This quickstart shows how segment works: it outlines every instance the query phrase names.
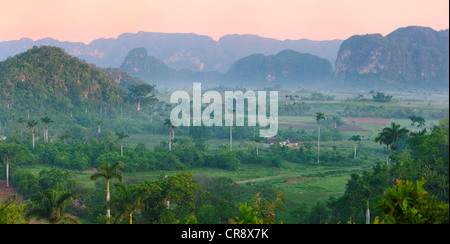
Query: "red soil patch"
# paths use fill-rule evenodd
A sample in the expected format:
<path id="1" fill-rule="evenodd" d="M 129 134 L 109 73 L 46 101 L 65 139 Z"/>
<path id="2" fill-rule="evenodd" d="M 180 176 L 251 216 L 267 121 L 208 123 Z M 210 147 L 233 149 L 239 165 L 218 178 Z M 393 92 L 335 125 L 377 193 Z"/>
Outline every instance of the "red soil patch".
<path id="1" fill-rule="evenodd" d="M 390 122 L 391 120 L 392 119 L 388 119 L 372 118 L 351 118 L 347 120 L 347 123 L 352 123 L 367 124 L 380 125 L 384 125 Z"/>
<path id="2" fill-rule="evenodd" d="M 16 201 L 19 203 L 23 202 L 23 197 L 16 192 L 14 188 L 11 184 L 11 181 L 8 188 L 7 186 L 6 188 L 6 181 L 0 181 L 0 203 L 7 199 L 12 195 L 15 195 L 16 197 Z"/>
<path id="3" fill-rule="evenodd" d="M 96 170 L 98 169 L 94 168 L 91 170 L 86 170 L 82 172 L 84 173 L 95 173 L 98 171 Z"/>

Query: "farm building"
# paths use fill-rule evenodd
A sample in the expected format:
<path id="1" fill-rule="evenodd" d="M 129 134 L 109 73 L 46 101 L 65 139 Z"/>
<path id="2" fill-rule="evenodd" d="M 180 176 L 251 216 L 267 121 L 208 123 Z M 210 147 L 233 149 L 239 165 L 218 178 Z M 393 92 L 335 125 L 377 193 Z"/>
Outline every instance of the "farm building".
<path id="1" fill-rule="evenodd" d="M 268 138 L 264 140 L 263 143 L 263 147 L 267 147 L 266 148 L 272 145 L 276 144 L 280 144 L 281 142 L 282 141 L 278 138 Z"/>

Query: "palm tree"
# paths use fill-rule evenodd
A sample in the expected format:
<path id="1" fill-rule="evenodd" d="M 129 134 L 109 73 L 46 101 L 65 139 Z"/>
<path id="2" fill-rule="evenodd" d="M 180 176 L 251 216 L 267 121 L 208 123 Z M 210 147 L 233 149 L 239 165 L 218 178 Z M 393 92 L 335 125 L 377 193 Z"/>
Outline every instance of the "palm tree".
<path id="1" fill-rule="evenodd" d="M 171 151 L 172 143 L 172 139 L 174 139 L 174 132 L 176 127 L 172 124 L 170 119 L 166 119 L 164 123 L 164 124 L 169 131 L 169 151 Z"/>
<path id="2" fill-rule="evenodd" d="M 389 146 L 392 150 L 396 150 L 398 146 L 397 143 L 402 137 L 410 131 L 405 128 L 401 128 L 401 126 L 400 125 L 395 123 L 396 122 L 392 122 L 390 127 L 385 127 L 378 135 L 375 139 L 375 142 L 379 142 L 381 144 L 385 144 L 386 146 L 387 158 L 387 165 L 389 165 Z"/>
<path id="3" fill-rule="evenodd" d="M 386 161 L 388 166 L 389 164 L 389 147 L 392 142 L 392 138 L 390 138 L 388 133 L 383 130 L 384 131 L 381 131 L 375 139 L 375 142 L 379 143 L 381 146 L 382 144 L 386 145 Z"/>
<path id="4" fill-rule="evenodd" d="M 121 147 L 121 156 L 123 156 L 123 139 L 127 138 L 130 136 L 124 132 L 124 131 L 123 129 L 120 133 L 116 132 L 116 136 L 118 137 L 117 141 L 120 141 Z"/>
<path id="5" fill-rule="evenodd" d="M 400 127 L 402 126 L 393 122 L 391 123 L 391 127 L 387 127 L 383 129 L 392 139 L 391 149 L 394 150 L 396 150 L 398 146 L 397 144 L 404 136 L 406 134 L 410 131 L 404 127 L 402 128 Z"/>
<path id="6" fill-rule="evenodd" d="M 104 121 L 101 120 L 97 121 L 98 129 L 98 134 L 102 133 L 101 132 L 101 128 L 103 124 L 103 122 Z"/>
<path id="7" fill-rule="evenodd" d="M 99 166 L 98 171 L 98 172 L 91 176 L 91 180 L 96 180 L 100 178 L 104 178 L 106 180 L 107 184 L 107 195 L 106 199 L 107 211 L 107 215 L 108 223 L 110 223 L 110 181 L 115 178 L 117 178 L 121 183 L 123 180 L 123 176 L 121 170 L 120 172 L 120 168 L 124 166 L 122 162 L 117 162 L 113 164 L 104 162 Z"/>
<path id="8" fill-rule="evenodd" d="M 354 149 L 354 160 L 356 160 L 357 146 L 357 142 L 360 141 L 361 141 L 361 137 L 359 135 L 355 135 L 350 138 L 348 139 L 353 141 L 355 142 Z"/>
<path id="9" fill-rule="evenodd" d="M 45 124 L 44 129 L 44 140 L 47 144 L 48 140 L 48 125 L 49 123 L 53 123 L 54 121 L 50 118 L 47 116 L 42 118 L 41 117 L 41 121 Z"/>
<path id="10" fill-rule="evenodd" d="M 21 149 L 22 149 L 18 144 L 14 143 L 1 143 L 0 146 L 0 155 L 5 163 L 6 163 L 6 187 L 9 187 L 9 167 L 10 161 L 14 160 L 15 158 L 21 154 Z"/>
<path id="11" fill-rule="evenodd" d="M 338 121 L 340 121 L 340 117 L 338 115 L 334 115 L 333 114 L 332 119 L 334 123 L 334 127 L 336 130 L 337 126 Z"/>
<path id="12" fill-rule="evenodd" d="M 144 191 L 137 187 L 133 186 L 128 187 L 123 184 L 115 184 L 116 195 L 114 195 L 118 197 L 113 197 L 112 202 L 113 207 L 114 206 L 118 213 L 115 219 L 114 223 L 119 223 L 124 218 L 128 216 L 129 218 L 129 224 L 132 224 L 132 215 L 141 205 L 141 201 L 148 196 L 147 191 Z"/>
<path id="13" fill-rule="evenodd" d="M 34 151 L 35 148 L 35 128 L 39 123 L 37 121 L 33 120 L 29 120 L 27 123 L 27 127 L 30 129 L 32 136 L 32 145 Z"/>
<path id="14" fill-rule="evenodd" d="M 236 109 L 234 108 L 227 110 L 232 113 L 233 113 L 233 116 L 230 117 L 230 151 L 232 151 L 232 136 L 233 120 L 234 115 L 235 117 L 234 113 L 236 112 Z"/>
<path id="15" fill-rule="evenodd" d="M 54 191 L 45 191 L 38 195 L 31 207 L 26 213 L 26 218 L 28 219 L 34 217 L 38 220 L 42 219 L 47 220 L 49 224 L 56 224 L 60 223 L 65 222 L 72 224 L 80 224 L 79 220 L 74 216 L 64 213 L 65 209 L 67 205 L 68 201 L 74 199 L 75 195 L 72 193 L 60 193 L 58 194 Z"/>
<path id="16" fill-rule="evenodd" d="M 408 117 L 411 121 L 411 126 L 415 126 L 416 122 L 418 128 L 422 126 L 425 126 L 425 122 L 426 122 L 424 118 L 420 115 L 412 115 Z"/>
<path id="17" fill-rule="evenodd" d="M 316 121 L 318 124 L 318 158 L 317 162 L 320 163 L 320 157 L 319 159 L 320 151 L 320 122 L 321 120 L 325 120 L 325 115 L 323 113 L 319 112 L 317 112 L 316 115 Z"/>
<path id="18" fill-rule="evenodd" d="M 18 122 L 20 124 L 21 136 L 23 136 L 23 123 L 24 123 L 27 121 L 22 118 L 20 118 L 17 120 L 17 124 Z"/>

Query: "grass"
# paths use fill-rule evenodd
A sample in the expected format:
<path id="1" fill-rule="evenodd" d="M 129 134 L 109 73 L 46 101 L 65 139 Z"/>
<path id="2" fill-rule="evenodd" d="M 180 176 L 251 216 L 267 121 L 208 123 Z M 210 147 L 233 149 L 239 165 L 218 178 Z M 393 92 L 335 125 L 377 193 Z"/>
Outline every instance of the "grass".
<path id="1" fill-rule="evenodd" d="M 358 168 L 355 166 L 337 167 L 317 166 L 310 166 L 286 162 L 279 168 L 269 167 L 258 165 L 242 164 L 238 171 L 231 171 L 213 168 L 195 168 L 186 170 L 193 173 L 194 177 L 206 176 L 211 177 L 226 177 L 231 179 L 236 182 L 243 182 L 239 184 L 255 185 L 263 187 L 267 187 L 284 193 L 291 202 L 309 204 L 318 201 L 323 201 L 327 199 L 331 196 L 339 196 L 343 194 L 345 190 L 345 186 L 351 172 L 359 172 L 363 169 L 368 167 L 367 165 L 363 168 Z M 138 184 L 147 180 L 152 180 L 157 179 L 162 175 L 171 175 L 179 171 L 151 171 L 149 172 L 124 172 L 124 182 L 128 184 Z M 79 171 L 71 171 L 76 181 L 81 187 L 93 189 L 96 183 L 89 178 L 94 173 L 86 173 Z M 36 175 L 43 170 L 52 170 L 54 166 L 42 165 L 27 166 L 28 171 Z"/>
<path id="2" fill-rule="evenodd" d="M 340 166 L 306 165 L 286 162 L 279 168 L 267 167 L 259 165 L 251 165 L 242 163 L 238 171 L 230 171 L 213 168 L 195 168 L 186 170 L 193 173 L 195 177 L 205 176 L 212 177 L 226 177 L 245 185 L 253 185 L 271 188 L 282 192 L 286 195 L 288 200 L 297 204 L 304 203 L 309 205 L 319 201 L 325 201 L 332 196 L 339 197 L 345 192 L 345 188 L 351 173 L 369 169 L 372 165 L 348 166 Z M 400 102 L 384 104 L 369 102 L 348 102 L 341 100 L 329 101 L 305 101 L 306 105 L 311 107 L 310 114 L 320 111 L 330 115 L 342 111 L 348 106 L 366 106 L 371 105 L 389 108 L 411 107 L 428 114 L 441 111 L 443 109 L 448 109 L 448 97 L 430 96 L 433 105 L 429 105 L 429 101 L 405 101 L 401 100 L 415 98 L 407 94 L 401 97 Z M 374 132 L 341 132 L 345 140 L 339 141 L 321 141 L 321 151 L 332 151 L 334 146 L 342 154 L 353 154 L 355 142 L 346 140 L 353 135 L 360 135 L 364 138 L 358 145 L 358 154 L 371 159 L 384 161 L 384 147 L 374 142 L 375 135 L 390 123 L 383 125 L 373 125 L 367 124 L 359 125 Z M 131 134 L 129 138 L 124 140 L 126 146 L 133 147 L 143 142 L 148 148 L 152 148 L 164 141 L 168 141 L 169 133 L 164 134 Z M 175 171 L 153 171 L 149 172 L 124 173 L 124 181 L 128 184 L 138 184 L 143 181 L 157 179 L 162 175 L 175 174 Z M 279 116 L 279 123 L 297 125 L 316 126 L 317 124 L 313 115 L 307 116 Z M 74 175 L 81 186 L 89 188 L 95 187 L 95 182 L 89 179 L 92 173 L 85 173 L 78 171 L 73 171 Z M 223 146 L 228 147 L 229 139 L 212 139 L 207 141 L 208 149 L 213 150 Z M 410 130 L 417 129 L 412 127 L 409 119 L 393 119 L 392 121 Z M 42 169 L 51 170 L 53 166 L 35 165 L 26 169 L 37 175 Z M 243 140 L 233 140 L 233 149 L 246 147 L 254 142 Z M 439 120 L 426 118 L 427 129 L 438 124 Z M 349 96 L 354 98 L 354 94 L 337 94 L 337 98 L 343 99 Z M 343 117 L 341 121 L 347 121 L 348 117 Z M 280 100 L 281 104 L 285 102 Z"/>

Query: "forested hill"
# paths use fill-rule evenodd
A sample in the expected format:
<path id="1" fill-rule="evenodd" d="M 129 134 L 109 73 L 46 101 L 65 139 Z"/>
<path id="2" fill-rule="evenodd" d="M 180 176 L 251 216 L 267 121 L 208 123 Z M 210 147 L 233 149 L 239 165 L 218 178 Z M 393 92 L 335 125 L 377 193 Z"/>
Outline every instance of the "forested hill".
<path id="1" fill-rule="evenodd" d="M 34 47 L 25 52 L 10 58 L 0 63 L 0 92 L 2 107 L 18 108 L 14 110 L 39 110 L 46 109 L 50 111 L 66 112 L 78 109 L 84 109 L 88 106 L 98 105 L 102 105 L 106 107 L 113 108 L 124 101 L 126 94 L 124 90 L 120 88 L 117 79 L 110 78 L 112 74 L 124 76 L 121 71 L 109 72 L 105 72 L 94 65 L 89 64 L 77 58 L 71 56 L 58 47 L 41 46 L 43 47 Z M 127 81 L 127 85 L 135 81 Z"/>

